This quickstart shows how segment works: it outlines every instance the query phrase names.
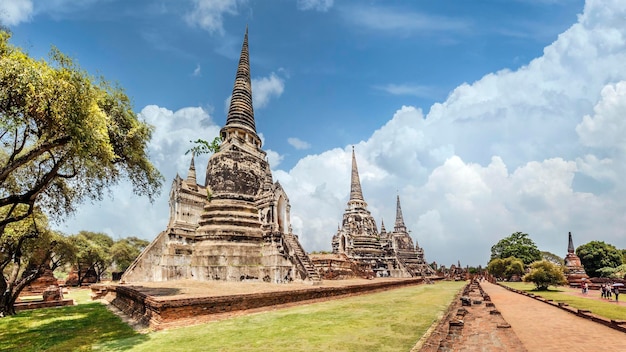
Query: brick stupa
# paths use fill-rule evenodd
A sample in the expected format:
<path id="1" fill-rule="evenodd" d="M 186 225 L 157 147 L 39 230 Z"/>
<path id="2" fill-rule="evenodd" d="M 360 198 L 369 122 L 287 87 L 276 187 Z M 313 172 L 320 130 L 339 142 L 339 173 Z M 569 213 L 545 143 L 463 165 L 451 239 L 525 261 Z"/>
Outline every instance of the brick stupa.
<path id="1" fill-rule="evenodd" d="M 569 232 L 568 245 L 568 252 L 564 260 L 565 268 L 564 273 L 570 286 L 580 286 L 581 282 L 585 280 L 589 279 L 589 277 L 586 273 L 582 264 L 579 257 L 576 255 L 571 232 Z"/>

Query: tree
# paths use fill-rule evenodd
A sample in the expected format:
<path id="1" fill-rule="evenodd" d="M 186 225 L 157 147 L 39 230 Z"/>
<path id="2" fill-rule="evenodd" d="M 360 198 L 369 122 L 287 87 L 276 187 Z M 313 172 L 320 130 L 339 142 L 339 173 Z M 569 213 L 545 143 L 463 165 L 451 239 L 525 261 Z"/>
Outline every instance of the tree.
<path id="1" fill-rule="evenodd" d="M 194 141 L 189 141 L 195 145 L 188 150 L 187 150 L 185 154 L 192 153 L 195 155 L 201 155 L 205 154 L 216 153 L 220 150 L 221 138 L 218 136 L 213 139 L 213 141 L 209 142 L 203 139 L 198 139 Z"/>
<path id="2" fill-rule="evenodd" d="M 136 237 L 129 237 L 120 240 L 114 243 L 110 251 L 112 259 L 115 264 L 117 270 L 122 272 L 126 270 L 139 255 L 144 248 L 148 246 L 150 242 Z"/>
<path id="3" fill-rule="evenodd" d="M 513 257 L 503 259 L 497 258 L 490 261 L 487 267 L 488 272 L 492 275 L 498 278 L 510 280 L 514 275 L 522 276 L 524 272 L 524 263 L 520 259 Z"/>
<path id="4" fill-rule="evenodd" d="M 622 279 L 626 278 L 626 264 L 621 265 L 614 268 L 609 267 L 605 267 L 598 270 L 598 272 L 602 277 L 617 278 Z"/>
<path id="5" fill-rule="evenodd" d="M 51 52 L 51 64 L 33 59 L 16 47 L 11 46 L 8 42 L 10 35 L 6 32 L 0 32 L 0 207 L 7 207 L 4 217 L 0 219 L 0 235 L 7 224 L 26 218 L 31 214 L 36 204 L 48 214 L 58 216 L 72 212 L 77 204 L 86 199 L 100 199 L 105 189 L 125 178 L 131 181 L 135 194 L 148 196 L 152 201 L 160 188 L 163 178 L 147 158 L 147 144 L 151 137 L 152 127 L 138 119 L 131 106 L 130 101 L 121 88 L 113 86 L 102 78 L 95 80 L 54 47 Z M 15 213 L 18 205 L 26 205 L 26 211 Z"/>
<path id="6" fill-rule="evenodd" d="M 543 260 L 546 260 L 555 264 L 560 265 L 564 265 L 564 259 L 561 257 L 557 255 L 550 252 L 544 251 L 540 251 Z"/>
<path id="7" fill-rule="evenodd" d="M 82 285 L 83 282 L 90 273 L 94 273 L 98 283 L 106 269 L 111 265 L 112 261 L 110 250 L 114 242 L 111 237 L 103 233 L 97 233 L 85 231 L 81 231 L 76 235 L 69 237 L 76 250 L 74 258 L 74 264 L 77 270 L 78 278 L 78 286 Z"/>
<path id="8" fill-rule="evenodd" d="M 148 196 L 152 202 L 161 188 L 162 177 L 147 157 L 147 147 L 153 128 L 138 119 L 132 109 L 130 101 L 121 88 L 112 85 L 102 78 L 95 79 L 75 65 L 70 59 L 55 48 L 51 49 L 50 64 L 43 60 L 34 60 L 20 49 L 9 44 L 10 33 L 0 29 L 0 242 L 6 248 L 10 248 L 16 261 L 27 243 L 45 240 L 40 231 L 7 231 L 7 226 L 29 219 L 37 209 L 59 220 L 65 215 L 74 211 L 76 206 L 86 199 L 100 200 L 105 190 L 123 179 L 130 181 L 136 194 Z M 5 305 L 11 300 L 3 299 L 0 303 L 0 311 L 11 312 Z M 4 292 L 4 296 L 12 296 L 15 292 Z M 42 273 L 34 272 L 35 278 Z M 14 286 L 8 285 L 8 289 L 13 290 Z"/>
<path id="9" fill-rule="evenodd" d="M 510 257 L 514 257 L 522 260 L 525 265 L 529 265 L 535 261 L 541 260 L 541 253 L 533 241 L 529 238 L 527 233 L 516 232 L 511 235 L 501 240 L 495 245 L 491 247 L 491 260 L 498 258 L 503 259 Z"/>
<path id="10" fill-rule="evenodd" d="M 49 230 L 46 217 L 36 208 L 30 216 L 20 221 L 9 224 L 5 227 L 4 234 L 0 243 L 0 317 L 15 314 L 14 303 L 22 290 L 40 276 L 45 269 L 54 270 L 70 261 L 73 249 L 71 245 L 62 234 Z M 21 206 L 16 212 L 27 211 Z"/>
<path id="11" fill-rule="evenodd" d="M 600 275 L 599 270 L 606 267 L 614 268 L 622 264 L 622 253 L 614 246 L 601 241 L 592 241 L 576 248 L 576 253 L 580 259 L 583 266 L 587 274 L 591 277 L 596 277 Z"/>
<path id="12" fill-rule="evenodd" d="M 546 260 L 541 260 L 531 264 L 531 271 L 523 277 L 523 282 L 531 282 L 535 284 L 537 290 L 547 290 L 549 286 L 565 285 L 568 283 L 563 272 L 562 266 L 550 262 Z"/>

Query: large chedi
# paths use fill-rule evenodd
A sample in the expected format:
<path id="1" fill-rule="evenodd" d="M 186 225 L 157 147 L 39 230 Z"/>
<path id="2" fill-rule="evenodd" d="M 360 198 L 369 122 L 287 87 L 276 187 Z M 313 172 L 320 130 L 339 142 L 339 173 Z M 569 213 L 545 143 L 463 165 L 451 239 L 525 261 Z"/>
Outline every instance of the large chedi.
<path id="1" fill-rule="evenodd" d="M 345 257 L 352 264 L 357 275 L 367 274 L 374 276 L 408 277 L 433 274 L 433 270 L 425 263 L 423 250 L 416 243 L 415 246 L 404 223 L 399 196 L 397 196 L 396 219 L 393 232 L 386 232 L 383 222 L 379 233 L 375 221 L 367 209 L 367 204 L 363 197 L 354 150 L 352 150 L 352 166 L 350 198 L 343 216 L 342 224 L 332 239 L 333 254 Z M 326 269 L 320 266 L 321 271 Z"/>
<path id="2" fill-rule="evenodd" d="M 245 280 L 260 280 L 279 283 L 294 280 L 319 280 L 319 276 L 295 235 L 291 233 L 289 199 L 278 182 L 273 182 L 271 171 L 256 130 L 252 100 L 248 46 L 248 34 L 246 29 L 226 123 L 219 133 L 222 141 L 218 152 L 210 157 L 206 171 L 206 180 L 204 185 L 197 184 L 193 156 L 186 180 L 176 176 L 170 194 L 170 219 L 166 230 L 159 234 L 122 276 L 122 280 L 127 282 L 146 281 L 159 281 L 183 279 L 240 281 Z"/>

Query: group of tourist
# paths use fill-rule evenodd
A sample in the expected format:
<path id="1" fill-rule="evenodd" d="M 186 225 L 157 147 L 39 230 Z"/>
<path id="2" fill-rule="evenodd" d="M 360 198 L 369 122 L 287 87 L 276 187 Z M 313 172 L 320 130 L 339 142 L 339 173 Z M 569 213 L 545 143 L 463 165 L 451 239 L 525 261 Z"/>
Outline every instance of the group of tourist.
<path id="1" fill-rule="evenodd" d="M 615 301 L 618 302 L 618 298 L 620 293 L 619 288 L 621 287 L 613 285 L 609 283 L 603 283 L 601 286 L 601 296 L 602 298 L 611 299 L 613 294 L 615 295 Z"/>

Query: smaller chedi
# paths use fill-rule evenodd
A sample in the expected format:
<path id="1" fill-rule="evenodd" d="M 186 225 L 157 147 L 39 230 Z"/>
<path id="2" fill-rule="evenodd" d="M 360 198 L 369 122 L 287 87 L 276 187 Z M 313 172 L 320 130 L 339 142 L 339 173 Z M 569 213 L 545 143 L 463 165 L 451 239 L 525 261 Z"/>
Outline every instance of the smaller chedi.
<path id="1" fill-rule="evenodd" d="M 579 257 L 576 255 L 571 232 L 569 232 L 568 239 L 568 252 L 564 259 L 565 268 L 564 273 L 570 286 L 580 286 L 581 282 L 585 280 L 589 279 L 589 277 L 586 273 L 582 264 Z"/>
<path id="2" fill-rule="evenodd" d="M 316 255 L 312 259 L 323 277 L 329 279 L 355 277 L 411 277 L 432 275 L 435 271 L 425 262 L 423 249 L 412 239 L 404 222 L 399 195 L 396 204 L 396 217 L 393 231 L 387 232 L 383 223 L 379 232 L 375 221 L 368 209 L 362 192 L 355 154 L 353 148 L 352 155 L 352 162 L 350 196 L 343 216 L 343 220 L 337 231 L 332 238 L 332 254 L 326 255 Z"/>

